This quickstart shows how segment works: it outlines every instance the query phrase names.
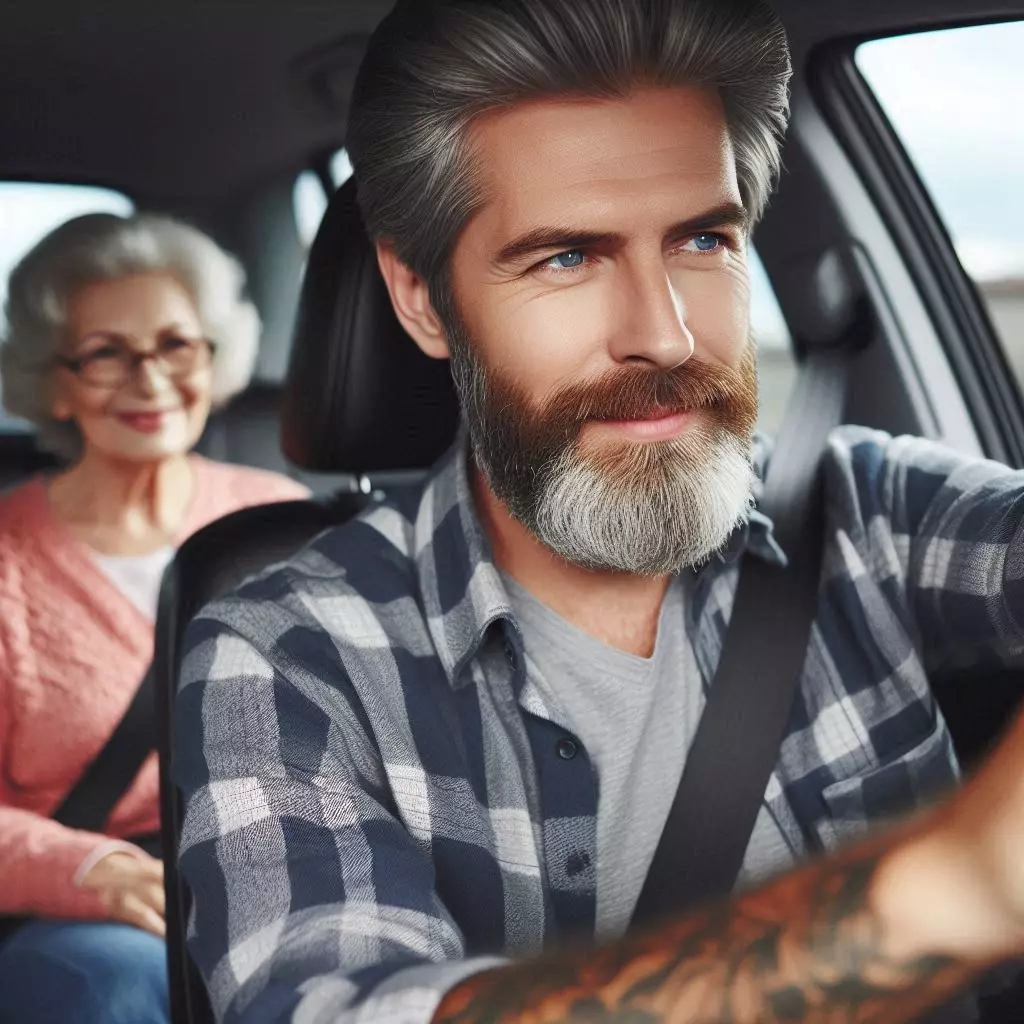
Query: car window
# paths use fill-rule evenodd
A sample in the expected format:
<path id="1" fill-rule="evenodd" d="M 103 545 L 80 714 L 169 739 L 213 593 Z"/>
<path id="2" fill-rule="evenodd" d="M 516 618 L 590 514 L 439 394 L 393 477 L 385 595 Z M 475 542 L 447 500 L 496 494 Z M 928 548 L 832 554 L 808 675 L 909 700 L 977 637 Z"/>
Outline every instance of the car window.
<path id="1" fill-rule="evenodd" d="M 294 185 L 293 196 L 294 214 L 297 233 L 304 248 L 308 250 L 315 236 L 327 208 L 328 200 L 321 177 L 313 170 L 305 169 L 297 177 Z M 345 149 L 341 148 L 333 153 L 327 162 L 327 170 L 334 188 L 340 187 L 352 174 L 352 167 Z"/>
<path id="2" fill-rule="evenodd" d="M 327 208 L 328 198 L 319 176 L 313 170 L 304 170 L 297 176 L 293 190 L 293 205 L 296 230 L 300 241 L 304 249 L 309 250 Z"/>
<path id="3" fill-rule="evenodd" d="M 0 236 L 0 305 L 6 300 L 7 281 L 11 271 L 24 254 L 48 233 L 71 218 L 88 213 L 103 212 L 127 215 L 133 212 L 133 203 L 128 197 L 114 190 L 82 185 L 0 181 L 0 223 L 4 224 Z"/>
<path id="4" fill-rule="evenodd" d="M 750 248 L 751 310 L 752 329 L 758 344 L 761 400 L 760 407 L 759 428 L 769 434 L 777 432 L 794 382 L 795 368 L 790 334 L 764 267 L 755 249 Z M 296 227 L 300 238 L 306 248 L 311 244 L 328 203 L 320 176 L 311 170 L 305 170 L 296 178 L 294 195 Z M 331 182 L 337 189 L 352 173 L 352 168 L 346 151 L 342 147 L 332 155 L 327 164 Z"/>
<path id="5" fill-rule="evenodd" d="M 353 169 L 346 150 L 342 148 L 334 153 L 330 160 L 329 164 L 330 176 L 335 188 L 339 187 L 353 174 Z"/>
<path id="6" fill-rule="evenodd" d="M 1024 383 L 1024 202 L 1021 191 L 1024 173 L 1024 21 L 944 30 L 873 41 L 860 46 L 855 57 L 859 70 L 873 90 L 945 222 L 962 264 L 978 286 L 1019 383 Z"/>
<path id="7" fill-rule="evenodd" d="M 751 292 L 751 326 L 758 349 L 759 369 L 759 429 L 773 437 L 781 424 L 795 380 L 796 368 L 790 333 L 762 262 L 755 248 L 751 246 L 748 260 Z"/>
<path id="8" fill-rule="evenodd" d="M 21 258 L 49 232 L 71 218 L 88 213 L 103 212 L 125 215 L 132 213 L 134 208 L 132 201 L 122 193 L 109 189 L 83 185 L 4 181 L 0 185 L 0 222 L 3 226 L 0 236 L 0 311 L 5 306 L 8 280 L 11 271 Z M 0 430 L 24 429 L 24 424 L 8 416 L 0 410 Z"/>

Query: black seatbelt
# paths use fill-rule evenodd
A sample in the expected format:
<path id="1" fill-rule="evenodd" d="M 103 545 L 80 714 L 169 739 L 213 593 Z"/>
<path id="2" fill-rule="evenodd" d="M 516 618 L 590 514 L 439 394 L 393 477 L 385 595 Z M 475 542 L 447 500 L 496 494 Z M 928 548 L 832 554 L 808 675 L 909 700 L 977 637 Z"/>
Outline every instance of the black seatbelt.
<path id="1" fill-rule="evenodd" d="M 53 815 L 53 819 L 70 828 L 101 832 L 118 801 L 127 791 L 147 757 L 156 747 L 154 679 L 152 665 L 146 672 L 127 710 L 99 754 L 91 763 Z"/>
<path id="2" fill-rule="evenodd" d="M 829 433 L 843 420 L 848 354 L 828 351 L 809 355 L 801 369 L 788 416 L 769 467 L 760 509 L 773 520 L 775 537 L 786 554 L 788 566 L 775 566 L 749 553 L 744 556 L 722 653 L 671 810 L 633 916 L 633 926 L 646 925 L 686 910 L 703 901 L 728 894 L 735 885 L 772 770 L 776 764 L 806 656 L 817 599 L 824 542 L 824 511 L 821 499 L 821 464 Z"/>

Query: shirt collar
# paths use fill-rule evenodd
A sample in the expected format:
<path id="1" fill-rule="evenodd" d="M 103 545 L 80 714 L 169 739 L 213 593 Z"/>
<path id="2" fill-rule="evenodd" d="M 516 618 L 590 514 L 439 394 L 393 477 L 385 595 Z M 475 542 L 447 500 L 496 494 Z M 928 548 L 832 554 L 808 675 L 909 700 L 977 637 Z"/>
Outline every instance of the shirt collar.
<path id="1" fill-rule="evenodd" d="M 493 560 L 491 547 L 477 515 L 470 482 L 468 434 L 461 428 L 455 443 L 437 465 L 425 485 L 414 528 L 415 557 L 428 628 L 442 664 L 452 684 L 459 687 L 469 676 L 463 670 L 477 651 L 494 622 L 502 621 L 514 622 L 510 603 Z"/>
<path id="2" fill-rule="evenodd" d="M 423 489 L 414 527 L 414 551 L 420 588 L 429 631 L 440 660 L 453 686 L 461 686 L 470 678 L 465 669 L 496 622 L 511 627 L 518 633 L 511 604 L 493 559 L 490 543 L 477 514 L 470 481 L 468 433 L 461 428 L 454 444 L 436 465 Z M 761 495 L 761 482 L 769 445 L 759 435 L 754 442 L 753 462 L 758 476 L 754 492 L 754 508 L 708 565 L 734 563 L 747 551 L 774 564 L 786 565 L 786 557 L 773 535 L 772 521 L 755 507 Z"/>
<path id="3" fill-rule="evenodd" d="M 788 564 L 787 556 L 775 538 L 773 521 L 759 507 L 763 496 L 765 472 L 772 452 L 772 441 L 760 433 L 753 435 L 751 459 L 755 472 L 755 480 L 752 491 L 752 507 L 746 520 L 740 523 L 720 550 L 713 558 L 721 563 L 732 564 L 748 551 L 752 554 L 772 564 L 784 566 Z"/>
<path id="4" fill-rule="evenodd" d="M 728 540 L 714 557 L 718 561 L 727 565 L 736 562 L 744 553 L 748 552 L 772 564 L 784 566 L 788 564 L 787 556 L 775 538 L 772 520 L 755 506 L 750 512 L 747 520 L 737 526 Z"/>

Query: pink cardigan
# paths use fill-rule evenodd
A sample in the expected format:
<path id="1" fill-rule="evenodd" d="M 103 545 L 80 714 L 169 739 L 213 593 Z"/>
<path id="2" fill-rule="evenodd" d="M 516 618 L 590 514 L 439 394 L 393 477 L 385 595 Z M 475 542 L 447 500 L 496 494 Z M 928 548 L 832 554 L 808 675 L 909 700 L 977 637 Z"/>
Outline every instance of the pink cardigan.
<path id="1" fill-rule="evenodd" d="M 71 918 L 97 918 L 105 915 L 95 895 L 76 884 L 76 871 L 110 838 L 152 833 L 159 829 L 158 773 L 155 753 L 150 757 L 110 817 L 103 835 L 68 829 L 49 818 L 106 741 L 125 710 L 152 656 L 153 626 L 95 563 L 88 550 L 65 530 L 50 509 L 44 481 L 36 478 L 0 498 L 0 912 Z M 197 480 L 196 497 L 176 544 L 218 517 L 247 506 L 308 496 L 305 488 L 278 474 L 221 464 L 194 457 Z"/>

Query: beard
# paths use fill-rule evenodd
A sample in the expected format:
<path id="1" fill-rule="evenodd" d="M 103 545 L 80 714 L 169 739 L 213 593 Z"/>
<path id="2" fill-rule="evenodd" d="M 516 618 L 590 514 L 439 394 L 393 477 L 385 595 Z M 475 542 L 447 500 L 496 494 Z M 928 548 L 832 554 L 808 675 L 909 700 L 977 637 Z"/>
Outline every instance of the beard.
<path id="1" fill-rule="evenodd" d="M 448 331 L 452 369 L 476 464 L 497 499 L 541 542 L 567 562 L 592 570 L 659 576 L 701 564 L 722 547 L 736 527 L 749 516 L 755 477 L 750 461 L 750 446 L 758 408 L 756 349 L 751 339 L 737 368 L 718 366 L 692 359 L 668 371 L 625 364 L 596 379 L 566 385 L 539 409 L 518 385 L 492 369 L 485 369 L 461 324 Z M 590 446 L 581 435 L 587 422 L 643 419 L 678 412 L 695 413 L 681 436 L 663 442 L 605 441 Z"/>

